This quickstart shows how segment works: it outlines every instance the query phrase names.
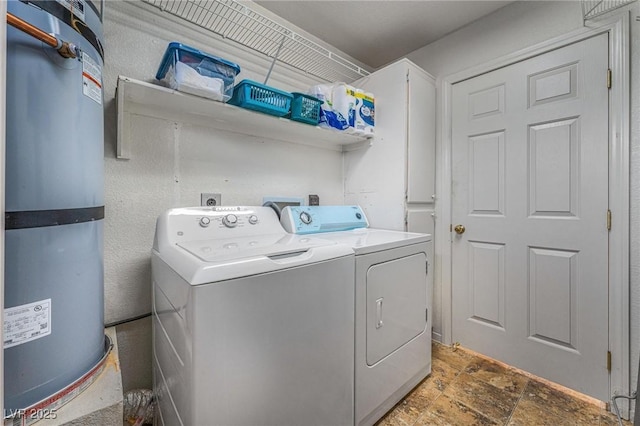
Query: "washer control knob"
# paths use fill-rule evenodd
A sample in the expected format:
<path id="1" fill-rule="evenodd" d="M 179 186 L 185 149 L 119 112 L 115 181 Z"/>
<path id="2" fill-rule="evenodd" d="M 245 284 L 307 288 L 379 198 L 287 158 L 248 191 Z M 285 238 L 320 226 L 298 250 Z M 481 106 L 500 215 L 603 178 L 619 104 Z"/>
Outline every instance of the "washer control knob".
<path id="1" fill-rule="evenodd" d="M 222 222 L 226 227 L 231 228 L 235 227 L 237 224 L 238 219 L 236 215 L 232 214 L 229 214 L 224 217 L 223 216 Z"/>
<path id="2" fill-rule="evenodd" d="M 201 227 L 205 228 L 209 226 L 211 221 L 210 222 L 210 218 L 205 216 L 200 219 L 199 223 Z"/>
<path id="3" fill-rule="evenodd" d="M 250 215 L 248 219 L 248 222 L 252 225 L 254 225 L 258 223 L 259 221 L 258 217 L 255 215 Z"/>
<path id="4" fill-rule="evenodd" d="M 301 212 L 300 215 L 300 219 L 303 223 L 308 225 L 309 224 L 312 222 L 312 218 L 310 214 L 307 212 Z"/>

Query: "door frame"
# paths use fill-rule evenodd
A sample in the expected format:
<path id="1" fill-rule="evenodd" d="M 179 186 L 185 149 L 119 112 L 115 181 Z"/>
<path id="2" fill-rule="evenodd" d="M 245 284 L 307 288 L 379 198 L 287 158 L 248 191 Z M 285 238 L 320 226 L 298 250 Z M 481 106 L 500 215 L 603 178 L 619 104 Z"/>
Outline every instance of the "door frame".
<path id="1" fill-rule="evenodd" d="M 630 394 L 630 364 L 629 247 L 630 127 L 630 10 L 591 24 L 589 28 L 583 28 L 457 73 L 438 79 L 438 107 L 440 114 L 437 131 L 436 158 L 439 166 L 436 171 L 438 202 L 436 206 L 436 218 L 440 218 L 436 226 L 436 242 L 436 278 L 441 282 L 442 343 L 452 344 L 452 234 L 450 229 L 452 215 L 452 85 L 511 64 L 605 33 L 609 33 L 609 63 L 612 70 L 612 87 L 609 94 L 609 208 L 612 212 L 613 225 L 609 235 L 609 349 L 611 353 L 610 394 Z M 627 405 L 621 408 L 627 415 Z M 605 226 L 605 212 L 603 212 L 603 226 Z"/>

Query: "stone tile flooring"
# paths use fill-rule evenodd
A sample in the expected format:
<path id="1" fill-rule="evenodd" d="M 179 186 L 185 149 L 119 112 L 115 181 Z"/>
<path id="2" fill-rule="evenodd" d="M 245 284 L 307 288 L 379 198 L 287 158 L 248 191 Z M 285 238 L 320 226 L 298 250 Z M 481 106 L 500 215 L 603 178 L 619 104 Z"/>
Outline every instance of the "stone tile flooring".
<path id="1" fill-rule="evenodd" d="M 432 373 L 378 422 L 377 426 L 449 425 L 458 426 L 489 425 L 534 426 L 617 425 L 617 417 L 601 407 L 530 377 L 524 375 L 499 363 L 478 356 L 461 348 L 454 350 L 449 347 L 433 342 Z M 624 425 L 632 425 L 625 421 Z"/>

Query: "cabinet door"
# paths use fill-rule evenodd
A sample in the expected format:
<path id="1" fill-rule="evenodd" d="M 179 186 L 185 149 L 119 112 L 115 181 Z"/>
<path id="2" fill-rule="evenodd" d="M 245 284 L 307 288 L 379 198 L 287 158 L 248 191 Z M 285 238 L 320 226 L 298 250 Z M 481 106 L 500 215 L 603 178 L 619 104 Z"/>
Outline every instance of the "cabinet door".
<path id="1" fill-rule="evenodd" d="M 372 227 L 395 230 L 405 230 L 406 134 L 407 128 L 406 119 L 407 65 L 403 62 L 398 62 L 375 72 L 363 79 L 353 83 L 354 86 L 373 93 L 375 97 L 375 136 L 369 145 L 344 152 L 345 190 L 345 204 L 359 204 L 364 210 Z"/>
<path id="2" fill-rule="evenodd" d="M 432 210 L 415 209 L 411 209 L 407 211 L 407 232 L 427 233 L 433 236 L 434 234 L 435 221 L 433 215 L 434 211 Z"/>
<path id="3" fill-rule="evenodd" d="M 408 103 L 408 137 L 407 202 L 412 203 L 434 203 L 435 185 L 435 84 L 423 73 L 410 66 L 409 70 Z"/>

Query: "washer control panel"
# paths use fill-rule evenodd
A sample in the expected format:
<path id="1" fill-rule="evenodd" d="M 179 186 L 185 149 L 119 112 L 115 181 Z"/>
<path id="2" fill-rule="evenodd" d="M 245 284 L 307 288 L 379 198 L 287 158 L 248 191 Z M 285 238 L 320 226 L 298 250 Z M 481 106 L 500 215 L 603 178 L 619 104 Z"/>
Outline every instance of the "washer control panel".
<path id="1" fill-rule="evenodd" d="M 304 234 L 339 231 L 344 231 L 359 228 L 368 228 L 368 222 L 362 209 L 358 206 L 288 206 L 282 210 L 280 222 L 287 232 L 298 234 Z"/>
<path id="2" fill-rule="evenodd" d="M 286 234 L 279 222 L 277 215 L 271 207 L 227 206 L 217 206 L 215 207 L 197 207 L 172 209 L 166 212 L 158 218 L 156 233 L 164 233 L 168 239 L 174 243 L 197 240 L 218 239 L 233 239 L 248 236 L 274 234 Z"/>

